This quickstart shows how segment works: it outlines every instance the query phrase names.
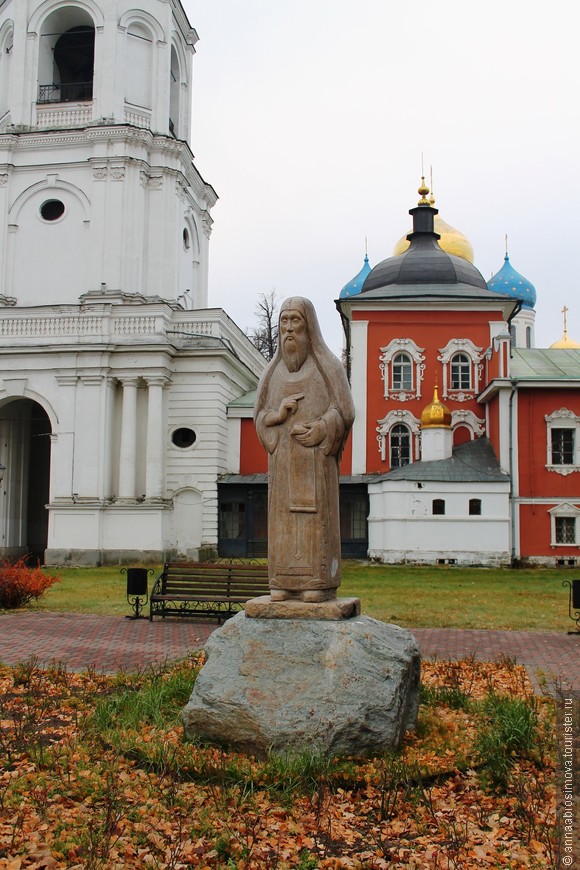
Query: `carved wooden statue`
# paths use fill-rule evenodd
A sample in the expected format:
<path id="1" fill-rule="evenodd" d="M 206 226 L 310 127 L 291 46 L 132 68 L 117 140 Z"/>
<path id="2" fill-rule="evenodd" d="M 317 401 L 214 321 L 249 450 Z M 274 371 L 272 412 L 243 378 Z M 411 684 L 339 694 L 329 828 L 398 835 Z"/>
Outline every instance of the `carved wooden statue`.
<path id="1" fill-rule="evenodd" d="M 268 555 L 271 598 L 276 601 L 294 598 L 309 602 L 320 602 L 335 598 L 341 578 L 341 556 L 339 502 L 339 460 L 354 419 L 354 408 L 347 379 L 342 365 L 323 340 L 314 307 L 308 299 L 292 296 L 281 305 L 279 320 L 279 346 L 275 356 L 263 374 L 259 384 L 254 418 L 259 439 L 269 455 Z"/>

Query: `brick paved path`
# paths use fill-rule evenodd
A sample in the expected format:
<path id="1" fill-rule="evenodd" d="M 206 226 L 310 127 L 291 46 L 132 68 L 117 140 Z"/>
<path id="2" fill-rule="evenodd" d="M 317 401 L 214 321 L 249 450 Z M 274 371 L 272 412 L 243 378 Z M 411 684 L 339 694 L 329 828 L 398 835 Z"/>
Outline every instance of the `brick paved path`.
<path id="1" fill-rule="evenodd" d="M 132 620 L 120 617 L 22 611 L 0 614 L 0 661 L 11 665 L 35 656 L 41 665 L 61 661 L 70 669 L 80 671 L 91 667 L 102 672 L 135 671 L 152 664 L 185 657 L 190 651 L 202 648 L 210 634 L 218 626 L 189 620 Z M 537 690 L 541 691 L 546 679 L 548 691 L 559 684 L 580 697 L 580 634 L 574 636 L 556 633 L 463 630 L 451 629 L 414 629 L 414 633 L 424 658 L 461 659 L 474 655 L 480 660 L 494 661 L 505 656 L 526 666 Z"/>

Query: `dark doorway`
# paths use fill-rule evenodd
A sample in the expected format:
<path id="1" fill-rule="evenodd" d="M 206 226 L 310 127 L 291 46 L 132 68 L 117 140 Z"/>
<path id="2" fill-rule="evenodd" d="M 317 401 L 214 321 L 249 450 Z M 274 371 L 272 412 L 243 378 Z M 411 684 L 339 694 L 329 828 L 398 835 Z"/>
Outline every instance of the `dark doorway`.
<path id="1" fill-rule="evenodd" d="M 48 513 L 51 449 L 51 425 L 47 414 L 38 403 L 25 399 L 19 399 L 4 405 L 0 410 L 0 460 L 5 467 L 0 506 L 0 524 L 3 552 L 7 555 L 30 555 L 43 561 L 48 539 Z"/>
<path id="2" fill-rule="evenodd" d="M 30 447 L 28 486 L 27 533 L 28 552 L 35 557 L 43 561 L 48 539 L 48 512 L 46 506 L 49 500 L 50 464 L 51 443 L 50 439 L 51 429 L 48 417 L 42 408 L 34 403 L 31 414 Z"/>
<path id="3" fill-rule="evenodd" d="M 218 486 L 219 522 L 218 553 L 221 557 L 256 558 L 267 558 L 267 484 L 256 484 L 243 483 L 236 484 L 222 484 Z M 366 558 L 368 551 L 368 516 L 369 510 L 367 488 L 365 484 L 340 484 L 340 514 L 341 546 L 343 558 Z"/>
<path id="4" fill-rule="evenodd" d="M 95 33 L 94 28 L 82 26 L 69 29 L 59 37 L 54 47 L 54 60 L 60 76 L 60 101 L 86 101 L 92 99 L 93 85 L 94 53 Z"/>
<path id="5" fill-rule="evenodd" d="M 256 485 L 219 485 L 219 531 L 218 552 L 221 557 L 239 557 L 262 558 L 267 556 L 267 486 L 262 484 Z"/>
<path id="6" fill-rule="evenodd" d="M 340 488 L 340 525 L 342 558 L 366 559 L 368 552 L 368 526 L 369 504 L 367 486 L 363 484 L 343 484 Z"/>

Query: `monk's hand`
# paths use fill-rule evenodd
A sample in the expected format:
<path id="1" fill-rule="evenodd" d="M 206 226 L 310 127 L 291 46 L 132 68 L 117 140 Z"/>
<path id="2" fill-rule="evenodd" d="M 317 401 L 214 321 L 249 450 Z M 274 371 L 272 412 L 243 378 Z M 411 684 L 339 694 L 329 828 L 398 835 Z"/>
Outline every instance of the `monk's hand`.
<path id="1" fill-rule="evenodd" d="M 297 409 L 299 401 L 304 398 L 305 393 L 299 393 L 297 394 L 293 394 L 283 399 L 277 413 L 273 411 L 269 412 L 265 419 L 265 426 L 271 426 L 278 425 L 285 422 L 289 415 L 294 414 Z"/>
<path id="2" fill-rule="evenodd" d="M 304 398 L 304 393 L 297 393 L 299 394 L 294 394 L 287 397 L 280 403 L 279 414 L 280 422 L 284 422 L 290 414 L 294 414 L 297 409 L 299 401 Z"/>
<path id="3" fill-rule="evenodd" d="M 293 427 L 291 434 L 302 446 L 309 447 L 316 446 L 322 442 L 326 435 L 326 426 L 323 420 L 319 420 L 306 424 L 299 424 Z"/>

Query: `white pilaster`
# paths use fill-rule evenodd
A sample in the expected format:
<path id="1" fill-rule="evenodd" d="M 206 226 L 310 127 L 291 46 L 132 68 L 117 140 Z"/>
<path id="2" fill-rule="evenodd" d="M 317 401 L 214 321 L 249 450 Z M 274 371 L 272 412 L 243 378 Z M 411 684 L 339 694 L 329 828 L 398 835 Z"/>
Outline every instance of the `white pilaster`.
<path id="1" fill-rule="evenodd" d="M 137 377 L 121 379 L 123 389 L 122 404 L 122 416 L 120 450 L 119 481 L 118 498 L 122 500 L 134 500 L 136 496 L 136 447 L 137 425 Z"/>
<path id="2" fill-rule="evenodd" d="M 164 464 L 165 448 L 163 435 L 165 427 L 163 409 L 163 389 L 166 379 L 161 376 L 147 377 L 148 393 L 146 459 L 146 484 L 145 488 L 147 500 L 158 500 L 163 498 L 164 492 Z"/>
<path id="3" fill-rule="evenodd" d="M 499 430 L 499 455 L 498 457 L 502 470 L 509 473 L 512 471 L 512 463 L 514 463 L 513 473 L 514 475 L 514 484 L 517 480 L 517 476 L 515 464 L 517 463 L 517 413 L 514 413 L 512 407 L 513 402 L 517 402 L 517 394 L 511 395 L 511 390 L 505 389 L 500 391 L 498 398 Z"/>
<path id="4" fill-rule="evenodd" d="M 368 321 L 357 321 L 351 321 L 351 357 L 352 361 L 351 380 L 351 389 L 355 406 L 355 419 L 352 430 L 352 474 L 362 474 L 366 472 L 367 434 L 367 347 Z"/>
<path id="5" fill-rule="evenodd" d="M 51 453 L 51 479 L 50 488 L 52 500 L 70 499 L 75 488 L 74 473 L 75 436 L 76 422 L 75 418 L 76 400 L 76 391 L 78 387 L 79 376 L 76 372 L 68 374 L 59 374 L 56 378 L 59 390 L 59 405 L 61 409 L 58 431 L 53 435 Z"/>

